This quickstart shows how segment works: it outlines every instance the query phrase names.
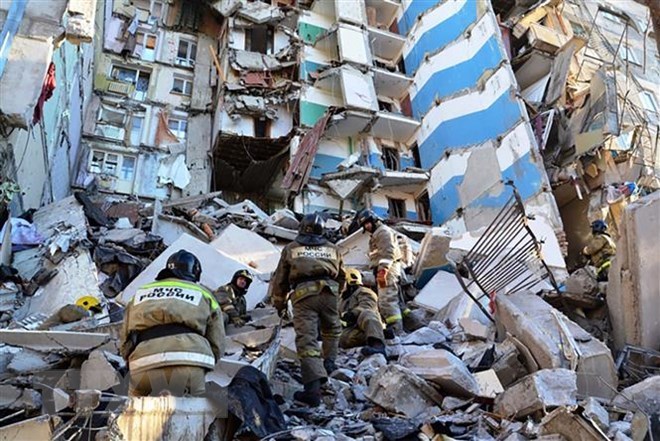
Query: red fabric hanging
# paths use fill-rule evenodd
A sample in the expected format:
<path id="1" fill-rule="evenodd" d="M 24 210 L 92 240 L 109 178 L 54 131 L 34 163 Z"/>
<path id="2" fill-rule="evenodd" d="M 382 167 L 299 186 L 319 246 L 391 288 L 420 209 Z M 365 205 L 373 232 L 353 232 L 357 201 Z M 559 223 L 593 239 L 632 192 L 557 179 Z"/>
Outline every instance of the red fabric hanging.
<path id="1" fill-rule="evenodd" d="M 42 88 L 42 90 L 35 108 L 34 111 L 32 123 L 36 124 L 42 119 L 43 113 L 43 107 L 45 102 L 52 97 L 54 91 L 56 87 L 56 69 L 55 64 L 51 62 L 48 69 Z"/>

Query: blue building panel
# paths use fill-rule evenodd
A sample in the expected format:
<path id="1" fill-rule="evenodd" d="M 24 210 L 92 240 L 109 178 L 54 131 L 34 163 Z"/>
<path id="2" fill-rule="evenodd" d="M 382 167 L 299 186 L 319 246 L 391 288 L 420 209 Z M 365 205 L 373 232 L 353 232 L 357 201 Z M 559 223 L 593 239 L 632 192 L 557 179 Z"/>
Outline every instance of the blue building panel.
<path id="1" fill-rule="evenodd" d="M 310 177 L 317 179 L 321 178 L 323 174 L 328 173 L 337 172 L 337 166 L 346 158 L 337 157 L 321 153 L 317 153 L 315 156 L 314 161 L 310 175 Z"/>
<path id="2" fill-rule="evenodd" d="M 462 36 L 467 28 L 473 23 L 477 21 L 478 7 L 478 1 L 472 0 L 468 0 L 464 4 L 460 11 L 437 25 L 418 37 L 414 46 L 404 59 L 405 69 L 410 74 L 415 72 L 423 61 L 427 53 L 431 54 L 437 52 L 448 44 Z M 408 9 L 413 8 L 413 5 L 421 3 L 427 7 L 434 3 L 421 0 L 414 0 L 412 5 Z"/>
<path id="3" fill-rule="evenodd" d="M 522 118 L 520 107 L 515 98 L 509 91 L 505 91 L 490 107 L 450 120 L 441 122 L 429 136 L 424 140 L 419 149 L 422 168 L 430 169 L 444 155 L 447 150 L 481 144 L 504 134 Z"/>
<path id="4" fill-rule="evenodd" d="M 435 101 L 452 95 L 463 90 L 473 88 L 480 78 L 489 70 L 496 69 L 502 61 L 502 52 L 496 38 L 492 37 L 477 53 L 474 57 L 443 70 L 435 72 L 424 84 L 411 101 L 414 117 L 421 119 L 434 105 Z"/>

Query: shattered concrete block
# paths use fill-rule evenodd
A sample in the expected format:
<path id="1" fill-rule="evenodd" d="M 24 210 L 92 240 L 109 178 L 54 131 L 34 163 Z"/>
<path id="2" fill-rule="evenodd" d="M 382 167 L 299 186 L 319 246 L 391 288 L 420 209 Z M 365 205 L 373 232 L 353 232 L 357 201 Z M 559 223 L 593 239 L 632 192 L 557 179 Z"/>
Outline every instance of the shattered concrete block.
<path id="1" fill-rule="evenodd" d="M 349 369 L 341 368 L 335 371 L 331 374 L 331 378 L 333 378 L 350 384 L 355 376 L 355 372 Z"/>
<path id="2" fill-rule="evenodd" d="M 90 389 L 82 389 L 74 391 L 74 409 L 77 411 L 87 411 L 95 409 L 98 407 L 101 401 L 102 392 L 100 390 Z"/>
<path id="3" fill-rule="evenodd" d="M 631 422 L 627 421 L 616 421 L 611 423 L 607 434 L 608 438 L 613 438 L 618 432 L 629 437 L 632 433 L 632 426 Z"/>
<path id="4" fill-rule="evenodd" d="M 613 439 L 615 441 L 633 441 L 633 438 L 631 438 L 626 435 L 622 432 L 621 431 L 617 431 L 614 436 Z"/>
<path id="5" fill-rule="evenodd" d="M 387 361 L 385 357 L 381 354 L 377 354 L 368 357 L 363 360 L 358 366 L 356 370 L 356 376 L 354 377 L 354 381 L 366 385 L 371 377 L 375 374 L 378 370 L 387 365 Z"/>
<path id="6" fill-rule="evenodd" d="M 437 271 L 433 276 L 421 289 L 413 301 L 414 304 L 431 311 L 440 311 L 449 304 L 452 300 L 461 295 L 464 295 L 462 287 L 454 274 L 444 271 Z"/>
<path id="7" fill-rule="evenodd" d="M 575 372 L 565 369 L 543 369 L 526 377 L 506 390 L 496 398 L 494 412 L 508 417 L 523 418 L 540 410 L 562 406 L 571 406 L 576 404 L 577 384 L 577 378 Z"/>
<path id="8" fill-rule="evenodd" d="M 480 396 L 494 398 L 505 391 L 496 373 L 493 369 L 490 369 L 485 371 L 474 373 L 474 377 L 479 385 L 480 391 L 478 395 Z"/>
<path id="9" fill-rule="evenodd" d="M 462 328 L 466 335 L 474 339 L 483 340 L 487 340 L 491 339 L 494 334 L 494 328 L 490 326 L 481 323 L 475 320 L 468 318 L 459 318 L 459 324 Z"/>
<path id="10" fill-rule="evenodd" d="M 166 433 L 168 441 L 188 441 L 204 439 L 210 426 L 216 418 L 218 412 L 211 400 L 203 398 L 187 398 L 168 396 L 166 397 L 134 397 L 129 399 L 126 407 L 117 418 L 116 422 L 118 430 L 123 439 L 132 439 L 144 441 L 155 441 L 163 439 L 162 435 Z"/>
<path id="11" fill-rule="evenodd" d="M 43 415 L 38 417 L 22 421 L 9 425 L 0 428 L 0 440 L 30 441 L 35 440 L 48 440 L 52 439 L 53 431 L 56 422 L 59 418 L 53 418 L 48 415 Z"/>
<path id="12" fill-rule="evenodd" d="M 442 402 L 442 396 L 422 379 L 406 368 L 396 365 L 388 365 L 378 370 L 371 379 L 367 393 L 367 398 L 373 402 L 389 411 L 403 414 L 409 418 L 413 418 L 422 413 L 429 407 Z"/>
<path id="13" fill-rule="evenodd" d="M 293 360 L 297 360 L 297 353 L 295 343 L 295 330 L 291 327 L 286 327 L 281 329 L 280 334 L 280 352 L 279 356 L 284 359 Z"/>
<path id="14" fill-rule="evenodd" d="M 299 222 L 296 217 L 294 213 L 290 210 L 286 209 L 281 209 L 275 211 L 269 218 L 270 223 L 280 227 L 292 230 L 298 230 L 299 226 Z"/>
<path id="15" fill-rule="evenodd" d="M 617 252 L 609 272 L 609 280 L 607 290 L 607 303 L 612 325 L 615 349 L 622 349 L 626 343 L 657 350 L 660 339 L 660 327 L 658 323 L 658 311 L 660 311 L 660 284 L 657 279 L 660 272 L 660 260 L 657 256 L 660 245 L 660 236 L 657 232 L 660 221 L 660 192 L 654 192 L 627 205 L 624 211 L 622 222 L 618 229 L 620 237 L 617 243 Z"/>
<path id="16" fill-rule="evenodd" d="M 567 292 L 581 294 L 588 294 L 598 292 L 598 282 L 590 272 L 585 268 L 580 268 L 572 273 L 566 280 L 564 283 L 565 288 Z"/>
<path id="17" fill-rule="evenodd" d="M 14 355 L 7 367 L 7 370 L 16 374 L 31 374 L 49 369 L 58 364 L 64 357 L 54 353 L 46 353 L 35 351 L 28 349 L 23 349 Z"/>
<path id="18" fill-rule="evenodd" d="M 17 410 L 21 409 L 30 410 L 37 410 L 41 408 L 42 404 L 42 398 L 40 393 L 32 389 L 15 387 L 11 385 L 0 385 L 0 410 Z"/>
<path id="19" fill-rule="evenodd" d="M 585 408 L 583 412 L 584 416 L 590 419 L 597 424 L 600 429 L 605 431 L 609 428 L 610 420 L 609 415 L 606 409 L 593 397 L 590 397 L 581 405 Z"/>
<path id="20" fill-rule="evenodd" d="M 61 389 L 55 388 L 53 391 L 53 400 L 56 413 L 70 406 L 72 402 L 71 396 L 67 393 Z"/>
<path id="21" fill-rule="evenodd" d="M 660 375 L 655 375 L 623 390 L 616 396 L 612 402 L 615 405 L 624 409 L 634 411 L 640 410 L 650 415 L 656 413 L 660 413 Z"/>
<path id="22" fill-rule="evenodd" d="M 422 378 L 431 382 L 439 386 L 443 393 L 447 395 L 465 396 L 478 395 L 480 391 L 480 387 L 477 381 L 461 360 L 446 350 L 439 349 L 435 349 L 415 354 L 403 355 L 400 360 L 400 364 Z"/>
<path id="23" fill-rule="evenodd" d="M 568 407 L 560 407 L 545 416 L 541 422 L 539 433 L 543 435 L 559 434 L 572 441 L 607 441 L 608 437 L 594 424 L 579 415 L 575 414 Z"/>
<path id="24" fill-rule="evenodd" d="M 529 373 L 525 366 L 521 360 L 521 355 L 516 346 L 511 339 L 507 337 L 502 343 L 497 343 L 495 350 L 495 361 L 491 367 L 496 373 L 502 385 L 506 387 L 525 376 Z"/>
<path id="25" fill-rule="evenodd" d="M 529 439 L 528 438 L 518 433 L 513 433 L 503 440 L 505 441 L 526 441 Z"/>
<path id="26" fill-rule="evenodd" d="M 92 389 L 107 390 L 121 383 L 122 379 L 119 373 L 115 368 L 108 360 L 104 352 L 99 350 L 95 350 L 90 355 L 86 361 L 82 364 L 81 371 L 81 380 L 80 389 Z"/>
<path id="27" fill-rule="evenodd" d="M 436 227 L 426 233 L 421 243 L 421 247 L 415 264 L 413 268 L 413 273 L 417 281 L 417 287 L 421 289 L 439 269 L 449 265 L 446 255 L 450 248 L 451 238 L 447 232 L 441 229 Z"/>
<path id="28" fill-rule="evenodd" d="M 107 342 L 110 338 L 107 334 L 103 334 L 80 332 L 40 331 L 7 330 L 0 330 L 0 342 L 13 346 L 26 348 L 38 351 L 76 353 L 86 352 L 95 348 Z"/>
<path id="29" fill-rule="evenodd" d="M 401 344 L 406 345 L 432 345 L 438 343 L 442 343 L 447 341 L 447 336 L 440 332 L 429 327 L 424 327 L 417 330 L 401 339 Z"/>
<path id="30" fill-rule="evenodd" d="M 262 273 L 271 273 L 276 269 L 281 253 L 274 245 L 264 238 L 252 231 L 230 224 L 209 244 L 215 249 L 222 252 L 236 260 Z"/>
<path id="31" fill-rule="evenodd" d="M 519 292 L 511 295 L 500 295 L 496 296 L 498 325 L 502 326 L 509 333 L 521 341 L 531 353 L 534 359 L 542 369 L 568 368 L 571 364 L 564 354 L 564 348 L 570 350 L 567 341 L 576 346 L 578 390 L 581 395 L 611 398 L 618 384 L 618 378 L 611 352 L 609 348 L 533 293 L 529 292 Z M 563 324 L 570 335 L 566 334 L 562 329 Z"/>

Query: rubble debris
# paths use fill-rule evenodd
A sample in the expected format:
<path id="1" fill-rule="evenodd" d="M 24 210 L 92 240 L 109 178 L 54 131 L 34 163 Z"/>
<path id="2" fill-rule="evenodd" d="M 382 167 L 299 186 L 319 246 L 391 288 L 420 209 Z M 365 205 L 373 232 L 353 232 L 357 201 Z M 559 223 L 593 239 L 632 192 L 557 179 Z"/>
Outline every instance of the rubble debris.
<path id="1" fill-rule="evenodd" d="M 435 274 L 438 270 L 447 271 L 454 271 L 446 257 L 449 250 L 452 237 L 445 231 L 439 228 L 433 228 L 426 233 L 421 243 L 419 254 L 413 268 L 413 274 L 416 280 L 416 287 L 421 290 Z"/>
<path id="2" fill-rule="evenodd" d="M 610 351 L 605 344 L 596 339 L 531 292 L 521 292 L 509 295 L 499 295 L 496 299 L 498 323 L 509 333 L 521 341 L 530 351 L 534 359 L 542 369 L 547 369 L 563 367 L 576 369 L 578 377 L 578 389 L 581 395 L 610 398 L 618 383 L 614 362 Z"/>
<path id="3" fill-rule="evenodd" d="M 280 252 L 274 245 L 264 238 L 253 232 L 230 224 L 209 244 L 217 250 L 222 252 L 248 266 L 262 273 L 269 273 L 274 272 L 279 261 Z"/>
<path id="4" fill-rule="evenodd" d="M 123 366 L 125 361 L 119 357 L 112 357 L 112 355 L 100 350 L 94 350 L 89 355 L 86 361 L 82 365 L 80 374 L 81 376 L 80 389 L 91 389 L 108 390 L 122 383 L 122 377 L 118 371 L 109 360 L 108 358 L 114 358 L 114 362 Z"/>
<path id="5" fill-rule="evenodd" d="M 234 272 L 240 269 L 254 270 L 203 242 L 187 234 L 183 234 L 136 277 L 124 290 L 120 297 L 122 303 L 127 303 L 136 292 L 139 287 L 152 281 L 165 264 L 170 255 L 181 249 L 185 249 L 195 254 L 202 263 L 202 273 L 200 283 L 214 290 L 230 281 Z M 248 310 L 252 309 L 266 297 L 267 285 L 257 274 L 246 295 Z M 213 270 L 206 269 L 205 265 L 213 265 Z"/>
<path id="6" fill-rule="evenodd" d="M 572 370 L 557 368 L 559 369 L 543 369 L 527 376 L 507 389 L 496 398 L 494 410 L 498 414 L 517 419 L 524 418 L 540 410 L 563 406 L 576 406 L 577 382 L 577 376 Z"/>
<path id="7" fill-rule="evenodd" d="M 612 401 L 613 404 L 622 408 L 634 411 L 640 410 L 650 415 L 656 413 L 660 413 L 660 375 L 656 375 L 640 382 L 621 391 Z"/>
<path id="8" fill-rule="evenodd" d="M 418 376 L 437 385 L 443 394 L 461 397 L 479 395 L 480 389 L 479 383 L 470 372 L 462 361 L 448 351 L 440 349 L 425 351 L 413 354 L 406 354 L 401 357 L 400 364 L 405 367 Z"/>
<path id="9" fill-rule="evenodd" d="M 617 254 L 609 271 L 609 280 L 607 292 L 607 302 L 612 323 L 615 348 L 622 349 L 626 343 L 652 349 L 658 349 L 657 344 L 660 339 L 660 328 L 656 311 L 660 310 L 660 289 L 657 282 L 660 271 L 660 264 L 655 257 L 660 246 L 658 235 L 650 233 L 656 231 L 659 223 L 660 192 L 655 192 L 628 205 L 625 210 L 619 232 L 621 236 L 617 244 Z"/>
<path id="10" fill-rule="evenodd" d="M 494 334 L 494 330 L 491 326 L 483 324 L 473 319 L 467 318 L 460 318 L 459 321 L 459 325 L 461 326 L 467 337 L 479 340 L 491 340 Z"/>
<path id="11" fill-rule="evenodd" d="M 48 415 L 41 416 L 11 424 L 0 428 L 0 439 L 7 440 L 25 441 L 34 440 L 43 440 L 52 439 L 54 428 L 59 422 L 59 418 Z"/>
<path id="12" fill-rule="evenodd" d="M 389 365 L 381 368 L 374 374 L 369 383 L 369 388 L 366 394 L 367 398 L 376 404 L 392 412 L 404 414 L 407 418 L 413 418 L 424 412 L 430 407 L 441 404 L 442 396 L 424 381 L 408 369 L 397 365 Z"/>
<path id="13" fill-rule="evenodd" d="M 598 400 L 592 397 L 588 397 L 583 404 L 582 402 L 581 404 L 584 409 L 583 414 L 584 416 L 594 422 L 600 429 L 605 431 L 609 428 L 610 422 L 609 415 L 607 411 L 598 401 Z"/>
<path id="14" fill-rule="evenodd" d="M 111 423 L 111 429 L 117 433 L 125 439 L 138 439 L 146 441 L 156 441 L 161 439 L 164 433 L 168 434 L 167 439 L 173 441 L 187 441 L 204 439 L 211 425 L 215 420 L 218 410 L 209 399 L 201 398 L 187 398 L 169 396 L 165 397 L 134 397 L 127 400 L 126 406 Z"/>
<path id="15" fill-rule="evenodd" d="M 504 388 L 501 383 L 496 372 L 492 369 L 474 373 L 473 375 L 479 386 L 479 396 L 484 397 L 494 398 L 498 395 L 504 392 Z"/>
<path id="16" fill-rule="evenodd" d="M 2 384 L 0 387 L 0 411 L 24 409 L 26 411 L 30 411 L 39 410 L 42 406 L 42 398 L 40 393 L 32 389 L 26 388 L 21 388 L 6 384 Z"/>
<path id="17" fill-rule="evenodd" d="M 540 435 L 554 435 L 559 434 L 570 440 L 583 441 L 604 441 L 608 439 L 605 433 L 600 430 L 597 425 L 579 415 L 574 413 L 568 407 L 561 407 L 554 410 L 544 417 L 541 422 L 539 431 Z"/>
<path id="18" fill-rule="evenodd" d="M 88 352 L 106 343 L 110 340 L 110 336 L 106 334 L 83 332 L 36 331 L 8 330 L 0 330 L 0 342 L 8 345 L 46 352 L 68 353 L 71 354 Z"/>

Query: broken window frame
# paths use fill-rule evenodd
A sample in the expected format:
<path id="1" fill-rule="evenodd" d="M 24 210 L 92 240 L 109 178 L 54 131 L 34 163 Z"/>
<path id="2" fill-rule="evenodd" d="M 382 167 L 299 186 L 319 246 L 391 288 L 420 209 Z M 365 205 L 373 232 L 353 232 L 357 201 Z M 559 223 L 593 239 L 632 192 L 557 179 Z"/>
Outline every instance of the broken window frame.
<path id="1" fill-rule="evenodd" d="M 272 127 L 271 120 L 265 117 L 261 117 L 255 116 L 253 118 L 253 122 L 254 138 L 270 138 L 271 129 Z M 259 128 L 263 123 L 263 131 Z"/>
<path id="2" fill-rule="evenodd" d="M 271 55 L 274 53 L 275 35 L 275 28 L 271 25 L 262 25 L 254 26 L 245 29 L 244 33 L 245 45 L 245 50 L 251 52 L 259 53 L 267 55 Z M 253 33 L 260 30 L 265 29 L 266 36 L 265 41 L 265 46 L 263 50 L 256 50 L 253 46 L 254 40 Z"/>
<path id="3" fill-rule="evenodd" d="M 145 115 L 132 115 L 131 120 L 131 130 L 129 136 L 129 144 L 133 146 L 137 146 L 141 145 L 142 138 L 144 126 L 146 120 Z M 136 120 L 141 122 L 136 128 Z"/>
<path id="4" fill-rule="evenodd" d="M 643 107 L 646 112 L 650 112 L 654 115 L 658 115 L 660 108 L 657 100 L 654 93 L 650 90 L 644 89 L 639 93 L 639 97 Z"/>
<path id="5" fill-rule="evenodd" d="M 428 190 L 423 190 L 415 199 L 415 204 L 418 220 L 422 222 L 431 222 L 432 218 L 431 219 L 430 200 Z"/>
<path id="6" fill-rule="evenodd" d="M 119 64 L 113 64 L 110 68 L 110 78 L 115 81 L 132 84 L 136 87 L 133 93 L 132 98 L 139 101 L 144 101 L 146 98 L 149 86 L 151 74 L 151 71 L 149 71 L 133 67 L 129 67 Z M 128 81 L 128 77 L 122 78 L 118 77 L 120 71 L 131 71 L 135 72 L 132 79 Z M 146 83 L 142 81 L 146 76 Z M 141 86 L 144 89 L 140 89 Z"/>
<path id="7" fill-rule="evenodd" d="M 407 215 L 406 200 L 402 199 L 394 198 L 387 196 L 388 205 L 389 217 L 395 219 L 407 219 Z"/>
<path id="8" fill-rule="evenodd" d="M 152 0 L 147 21 L 151 25 L 156 24 L 162 22 L 166 5 L 164 1 L 160 0 Z M 160 10 L 157 15 L 155 11 L 157 9 L 156 6 L 160 6 Z"/>
<path id="9" fill-rule="evenodd" d="M 156 58 L 156 53 L 158 41 L 158 37 L 156 34 L 144 31 L 138 31 L 136 34 L 136 49 L 133 54 L 144 61 L 149 61 L 153 62 Z M 153 40 L 153 48 L 149 48 L 147 44 L 151 37 Z M 141 46 L 141 50 L 137 52 L 137 45 Z"/>
<path id="10" fill-rule="evenodd" d="M 197 47 L 197 42 L 190 39 L 180 37 L 178 42 L 176 55 L 175 58 L 175 64 L 182 66 L 194 67 L 196 59 Z M 185 53 L 185 57 L 180 56 L 181 49 L 183 44 L 187 45 L 186 46 Z"/>
<path id="11" fill-rule="evenodd" d="M 181 142 L 185 141 L 187 137 L 187 122 L 188 124 L 187 118 L 181 117 L 171 116 L 168 121 L 168 127 L 171 132 L 174 133 Z M 175 125 L 175 127 L 172 126 Z"/>
<path id="12" fill-rule="evenodd" d="M 90 150 L 88 171 L 91 173 L 113 176 L 122 181 L 131 182 L 134 180 L 137 161 L 136 155 L 127 155 L 119 152 L 109 151 L 94 148 Z M 131 164 L 130 169 L 126 165 Z M 130 174 L 126 173 L 130 170 Z"/>
<path id="13" fill-rule="evenodd" d="M 173 76 L 173 82 L 172 87 L 170 93 L 184 96 L 188 96 L 188 97 L 192 95 L 193 83 L 193 79 L 189 77 L 177 76 Z M 178 91 L 176 87 L 177 82 L 182 82 L 182 87 Z"/>
<path id="14" fill-rule="evenodd" d="M 395 171 L 400 171 L 401 167 L 400 162 L 400 153 L 398 149 L 394 147 L 385 146 L 381 145 L 381 148 L 383 164 L 386 170 Z"/>
<path id="15" fill-rule="evenodd" d="M 620 56 L 622 60 L 627 61 L 635 65 L 641 66 L 641 61 L 637 57 L 635 52 L 630 45 L 626 44 L 621 44 Z"/>

